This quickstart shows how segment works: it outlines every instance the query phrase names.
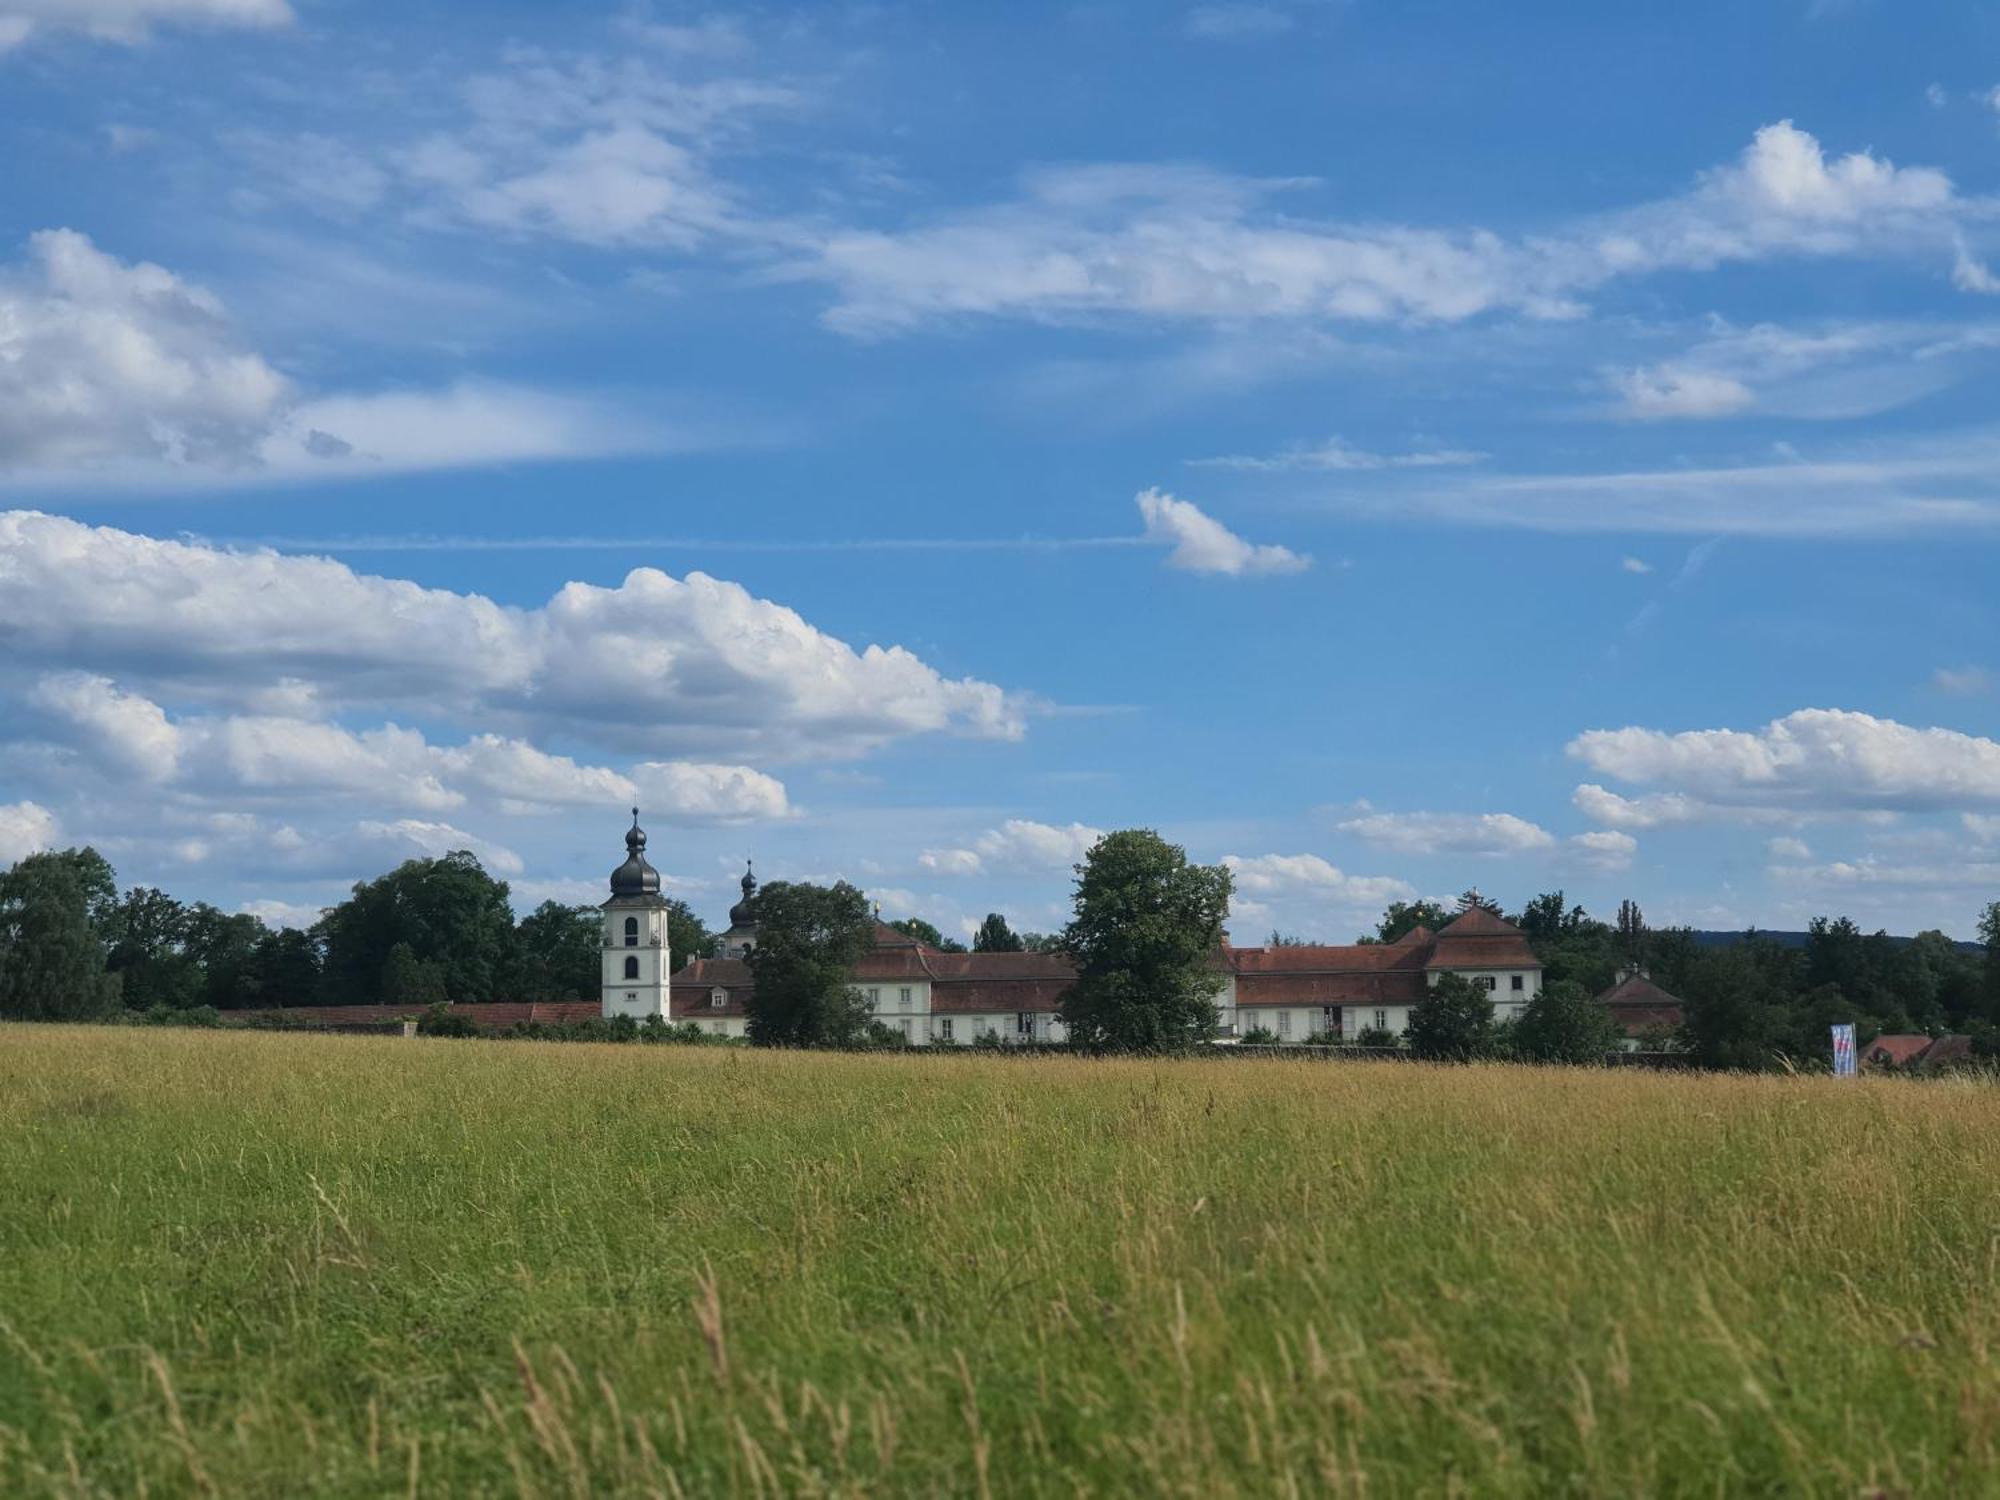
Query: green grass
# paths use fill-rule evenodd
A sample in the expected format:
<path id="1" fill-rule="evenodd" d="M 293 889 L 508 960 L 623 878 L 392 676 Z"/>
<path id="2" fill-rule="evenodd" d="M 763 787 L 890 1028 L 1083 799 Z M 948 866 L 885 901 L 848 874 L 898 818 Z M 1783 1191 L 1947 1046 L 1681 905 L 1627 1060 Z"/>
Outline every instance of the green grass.
<path id="1" fill-rule="evenodd" d="M 1054 1495 L 2000 1493 L 2000 1089 L 1984 1084 L 1713 1077 L 1352 1063 L 946 1058 L 0 1026 L 0 1494 Z"/>

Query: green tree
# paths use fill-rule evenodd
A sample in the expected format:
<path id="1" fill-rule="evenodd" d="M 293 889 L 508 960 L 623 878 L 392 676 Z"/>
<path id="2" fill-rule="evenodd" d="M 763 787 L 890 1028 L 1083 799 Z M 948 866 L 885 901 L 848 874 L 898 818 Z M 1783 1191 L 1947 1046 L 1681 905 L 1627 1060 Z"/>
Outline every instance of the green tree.
<path id="1" fill-rule="evenodd" d="M 506 987 L 508 999 L 530 1002 L 577 1001 L 598 999 L 601 987 L 603 916 L 592 906 L 570 906 L 549 899 L 520 921 L 514 932 L 513 963 Z"/>
<path id="2" fill-rule="evenodd" d="M 416 959 L 439 965 L 450 1001 L 481 1001 L 495 999 L 512 951 L 513 919 L 506 884 L 489 877 L 472 852 L 460 850 L 440 857 L 410 860 L 375 880 L 356 884 L 349 900 L 327 910 L 315 931 L 324 946 L 326 990 L 331 1000 L 353 1003 L 374 1000 L 391 950 L 399 943 L 407 944 Z"/>
<path id="3" fill-rule="evenodd" d="M 1411 1009 L 1403 1040 L 1416 1056 L 1437 1061 L 1464 1062 L 1492 1054 L 1494 1043 L 1494 1018 L 1490 992 L 1459 974 L 1443 973 Z"/>
<path id="4" fill-rule="evenodd" d="M 923 918 L 913 916 L 888 924 L 895 930 L 932 949 L 945 952 L 966 952 L 963 944 L 944 936 L 936 926 Z"/>
<path id="5" fill-rule="evenodd" d="M 1025 945 L 1021 937 L 1014 933 L 1004 916 L 998 912 L 990 912 L 984 918 L 973 939 L 972 952 L 1018 952 L 1024 950 Z"/>
<path id="6" fill-rule="evenodd" d="M 101 929 L 107 946 L 106 968 L 120 977 L 122 1003 L 131 1010 L 148 1011 L 159 1007 L 182 1009 L 201 1003 L 204 976 L 187 951 L 189 910 L 169 894 L 154 888 L 134 887 L 109 911 Z"/>
<path id="7" fill-rule="evenodd" d="M 92 919 L 93 905 L 103 894 L 82 854 L 102 863 L 92 850 L 28 855 L 0 877 L 0 1017 L 33 1020 L 85 1020 L 103 1017 L 119 1008 L 120 980 L 107 970 L 105 945 Z M 110 912 L 110 903 L 103 903 L 100 919 Z"/>
<path id="8" fill-rule="evenodd" d="M 255 1001 L 255 953 L 267 930 L 260 918 L 246 913 L 225 913 L 206 903 L 196 902 L 189 910 L 185 952 L 202 973 L 202 1002 L 220 1009 L 240 1008 Z"/>
<path id="9" fill-rule="evenodd" d="M 749 1039 L 760 1045 L 815 1046 L 854 1046 L 865 1038 L 869 1017 L 866 1001 L 852 985 L 853 969 L 872 941 L 873 919 L 863 892 L 843 881 L 829 887 L 796 882 L 774 882 L 764 886 L 758 896 L 758 940 L 747 958 L 755 985 L 745 1004 Z"/>
<path id="10" fill-rule="evenodd" d="M 1773 1066 L 1788 1042 L 1790 1029 L 1791 966 L 1777 945 L 1748 933 L 1743 941 L 1702 954 L 1690 970 L 1681 992 L 1684 1004 L 1681 1043 L 1701 1066 L 1725 1069 L 1764 1069 Z"/>
<path id="11" fill-rule="evenodd" d="M 1388 906 L 1377 926 L 1374 941 L 1385 944 L 1394 942 L 1419 926 L 1423 926 L 1435 932 L 1448 923 L 1452 918 L 1439 903 L 1426 900 L 1409 902 L 1395 901 Z"/>
<path id="12" fill-rule="evenodd" d="M 1078 977 L 1059 1004 L 1073 1044 L 1091 1048 L 1157 1052 L 1183 1048 L 1210 1037 L 1218 1021 L 1215 997 L 1223 981 L 1214 966 L 1233 889 L 1227 867 L 1190 865 L 1184 851 L 1150 830 L 1127 830 L 1109 834 L 1092 848 L 1077 869 L 1073 917 L 1064 934 L 1064 947 L 1074 961 Z"/>
<path id="13" fill-rule="evenodd" d="M 719 936 L 711 932 L 686 902 L 678 898 L 667 898 L 667 922 L 671 961 L 676 968 L 695 958 L 716 957 L 720 947 Z"/>
<path id="14" fill-rule="evenodd" d="M 1979 938 L 1985 948 L 1983 1014 L 1975 1018 L 1990 1024 L 2000 1024 L 2000 901 L 1989 904 L 1983 909 L 1978 926 Z"/>
<path id="15" fill-rule="evenodd" d="M 1623 1031 L 1604 1006 L 1598 1003 L 1582 985 L 1570 979 L 1545 985 L 1523 1009 L 1514 1026 L 1512 1038 L 1515 1051 L 1524 1058 L 1540 1062 L 1583 1064 L 1602 1062 L 1604 1055 L 1620 1046 Z"/>
<path id="16" fill-rule="evenodd" d="M 1648 961 L 1649 933 L 1641 910 L 1637 903 L 1628 898 L 1621 901 L 1616 921 L 1616 930 L 1622 961 L 1629 967 L 1640 967 Z"/>
<path id="17" fill-rule="evenodd" d="M 321 976 L 319 949 L 309 933 L 299 929 L 281 928 L 267 931 L 258 943 L 252 961 L 256 1003 L 265 1006 L 297 1006 L 313 1004 L 317 1000 Z"/>
<path id="18" fill-rule="evenodd" d="M 444 1005 L 447 999 L 442 967 L 437 962 L 418 959 L 409 943 L 399 942 L 393 945 L 385 960 L 379 981 L 378 1002 L 388 1006 L 412 1010 Z"/>

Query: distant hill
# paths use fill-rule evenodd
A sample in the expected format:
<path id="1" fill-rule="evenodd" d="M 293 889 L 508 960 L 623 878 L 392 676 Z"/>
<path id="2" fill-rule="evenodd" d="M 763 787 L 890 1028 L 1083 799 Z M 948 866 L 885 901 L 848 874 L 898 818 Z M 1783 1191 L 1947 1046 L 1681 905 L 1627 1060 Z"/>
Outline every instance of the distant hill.
<path id="1" fill-rule="evenodd" d="M 1692 930 L 1692 936 L 1697 946 L 1704 948 L 1727 947 L 1741 942 L 1749 933 L 1739 931 Z M 1804 948 L 1810 935 L 1805 931 L 1790 931 L 1758 929 L 1754 935 L 1786 948 Z M 1977 942 L 1960 940 L 1956 942 L 1957 948 L 1966 953 L 1982 953 L 1984 948 Z M 1899 946 L 1909 943 L 1913 939 L 1908 936 L 1891 935 L 1888 941 Z"/>

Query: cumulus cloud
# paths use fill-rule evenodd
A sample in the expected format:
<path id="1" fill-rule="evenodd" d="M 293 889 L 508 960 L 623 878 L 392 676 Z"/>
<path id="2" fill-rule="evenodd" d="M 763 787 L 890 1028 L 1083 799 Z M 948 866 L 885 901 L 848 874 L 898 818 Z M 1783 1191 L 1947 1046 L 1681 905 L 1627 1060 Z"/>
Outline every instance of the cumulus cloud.
<path id="1" fill-rule="evenodd" d="M 1311 566 L 1311 558 L 1275 544 L 1254 544 L 1243 539 L 1191 503 L 1150 488 L 1136 497 L 1149 539 L 1171 547 L 1167 566 L 1188 571 L 1236 576 L 1297 573 Z"/>
<path id="2" fill-rule="evenodd" d="M 1713 803 L 1799 811 L 1856 810 L 1931 810 L 2000 804 L 2000 742 L 1941 728 L 1919 728 L 1853 711 L 1805 708 L 1750 731 L 1719 729 L 1675 733 L 1639 727 L 1589 731 L 1570 742 L 1567 753 L 1592 769 L 1625 781 L 1668 788 L 1670 794 Z M 1613 804 L 1592 796 L 1599 811 Z"/>
<path id="3" fill-rule="evenodd" d="M 1221 862 L 1231 871 L 1237 892 L 1261 898 L 1311 896 L 1337 906 L 1372 907 L 1396 900 L 1410 900 L 1416 892 L 1407 882 L 1393 877 L 1349 875 L 1319 856 L 1310 854 L 1246 856 L 1226 855 Z"/>
<path id="4" fill-rule="evenodd" d="M 522 461 L 571 459 L 704 446 L 715 441 L 669 410 L 640 411 L 626 398 L 593 397 L 467 380 L 446 389 L 318 393 L 301 391 L 241 339 L 219 298 L 156 264 L 122 262 L 73 230 L 32 234 L 24 263 L 0 270 L 0 475 L 38 484 L 304 481 Z"/>
<path id="5" fill-rule="evenodd" d="M 1766 846 L 1767 857 L 1774 862 L 1800 862 L 1811 858 L 1811 849 L 1803 840 L 1788 836 L 1780 836 L 1768 840 Z"/>
<path id="6" fill-rule="evenodd" d="M 1077 822 L 1062 826 L 1021 819 L 1009 819 L 1000 826 L 979 835 L 971 848 L 926 849 L 919 857 L 922 866 L 939 874 L 976 875 L 993 868 L 1029 871 L 1064 869 L 1077 864 L 1104 835 L 1104 831 Z"/>
<path id="7" fill-rule="evenodd" d="M 24 857 L 53 847 L 58 837 L 58 821 L 50 810 L 34 802 L 25 800 L 10 804 L 0 804 L 0 868 L 8 867 Z"/>
<path id="8" fill-rule="evenodd" d="M 1403 813 L 1371 812 L 1338 822 L 1339 829 L 1376 846 L 1419 855 L 1450 853 L 1477 855 L 1516 854 L 1553 847 L 1556 839 L 1547 830 L 1513 815 L 1502 813 L 1470 814 L 1420 811 Z"/>
<path id="9" fill-rule="evenodd" d="M 1630 799 L 1593 782 L 1578 785 L 1572 795 L 1572 804 L 1590 820 L 1613 828 L 1642 829 L 1699 821 L 1708 816 L 1710 809 L 1695 799 L 1677 794 L 1663 793 Z"/>
<path id="10" fill-rule="evenodd" d="M 1756 400 L 1747 386 L 1737 379 L 1717 373 L 1667 364 L 1615 373 L 1610 382 L 1623 398 L 1625 414 L 1644 420 L 1708 418 L 1735 414 L 1753 405 Z"/>
<path id="11" fill-rule="evenodd" d="M 1573 863 L 1592 873 L 1603 874 L 1621 873 L 1631 867 L 1638 849 L 1638 842 L 1632 835 L 1619 831 L 1589 831 L 1564 840 L 1563 848 Z"/>
<path id="12" fill-rule="evenodd" d="M 234 703 L 289 679 L 309 682 L 328 707 L 381 706 L 528 731 L 567 733 L 580 722 L 605 741 L 636 748 L 812 758 L 852 756 L 908 736 L 939 733 L 1013 739 L 1024 731 L 1021 705 L 990 683 L 945 677 L 903 647 L 853 647 L 812 627 L 794 611 L 699 572 L 677 579 L 651 568 L 636 569 L 616 588 L 571 582 L 539 609 L 504 607 L 484 598 L 361 573 L 327 559 L 163 541 L 32 512 L 0 512 L 0 625 L 16 662 L 172 685 L 182 698 Z"/>
<path id="13" fill-rule="evenodd" d="M 182 25 L 221 28 L 271 28 L 289 23 L 294 18 L 286 0 L 0 0 L 0 52 L 43 31 L 75 31 L 100 40 L 127 43 L 143 42 L 155 25 Z"/>

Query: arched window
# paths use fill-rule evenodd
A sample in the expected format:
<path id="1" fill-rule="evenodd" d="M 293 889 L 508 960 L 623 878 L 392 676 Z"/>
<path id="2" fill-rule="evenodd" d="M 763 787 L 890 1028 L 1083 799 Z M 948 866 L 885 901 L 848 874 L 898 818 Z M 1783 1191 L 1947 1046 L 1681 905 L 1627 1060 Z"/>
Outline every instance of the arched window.
<path id="1" fill-rule="evenodd" d="M 628 956 L 624 963 L 624 977 L 628 980 L 636 980 L 639 976 L 639 960 L 634 956 Z"/>
<path id="2" fill-rule="evenodd" d="M 624 923 L 624 940 L 626 946 L 637 946 L 639 938 L 639 922 L 635 916 L 628 916 Z"/>

